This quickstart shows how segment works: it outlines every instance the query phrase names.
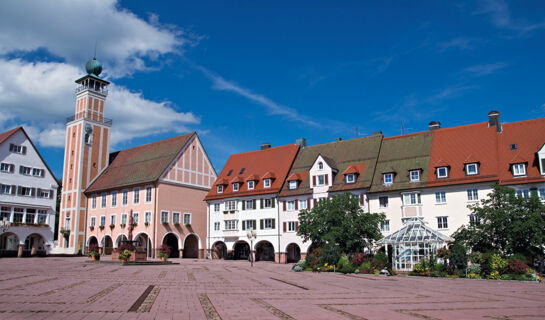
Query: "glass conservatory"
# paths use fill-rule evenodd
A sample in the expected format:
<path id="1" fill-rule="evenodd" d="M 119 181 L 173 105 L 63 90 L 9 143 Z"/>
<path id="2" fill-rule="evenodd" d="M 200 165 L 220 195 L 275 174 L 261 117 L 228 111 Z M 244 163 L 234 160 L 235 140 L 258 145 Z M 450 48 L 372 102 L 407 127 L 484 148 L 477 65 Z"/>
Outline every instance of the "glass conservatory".
<path id="1" fill-rule="evenodd" d="M 377 242 L 378 245 L 384 245 L 386 249 L 386 253 L 392 256 L 392 262 L 394 270 L 407 271 L 411 271 L 415 264 L 419 263 L 424 258 L 428 259 L 435 256 L 437 250 L 453 240 L 451 238 L 425 225 L 425 222 L 418 218 L 410 218 L 405 222 L 405 226 L 401 229 L 384 238 Z"/>

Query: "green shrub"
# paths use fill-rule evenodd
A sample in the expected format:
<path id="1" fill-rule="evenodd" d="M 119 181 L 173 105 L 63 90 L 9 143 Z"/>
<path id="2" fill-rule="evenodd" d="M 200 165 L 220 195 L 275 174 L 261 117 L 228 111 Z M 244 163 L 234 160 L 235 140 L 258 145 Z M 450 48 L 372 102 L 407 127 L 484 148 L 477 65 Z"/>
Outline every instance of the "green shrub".
<path id="1" fill-rule="evenodd" d="M 481 273 L 481 265 L 478 263 L 473 263 L 467 267 L 467 270 L 468 274 L 472 273 L 477 274 L 477 275 Z"/>
<path id="2" fill-rule="evenodd" d="M 383 252 L 379 252 L 374 256 L 374 260 L 376 260 L 380 262 L 381 263 L 383 267 L 388 263 L 388 259 L 387 255 Z"/>
<path id="3" fill-rule="evenodd" d="M 498 254 L 492 254 L 490 262 L 490 264 L 492 271 L 496 271 L 500 273 L 500 274 L 504 272 L 507 266 L 507 260 L 503 258 Z"/>
<path id="4" fill-rule="evenodd" d="M 468 273 L 467 278 L 472 279 L 481 279 L 481 276 L 477 273 Z"/>
<path id="5" fill-rule="evenodd" d="M 450 251 L 450 255 L 448 256 L 450 269 L 464 270 L 467 268 L 468 258 L 467 254 L 467 250 L 463 245 L 459 243 L 455 243 L 451 248 Z"/>
<path id="6" fill-rule="evenodd" d="M 326 244 L 322 249 L 320 259 L 322 262 L 327 263 L 330 265 L 335 265 L 341 257 L 342 256 L 342 252 L 341 252 L 339 247 L 335 245 Z"/>
<path id="7" fill-rule="evenodd" d="M 441 263 L 437 263 L 433 268 L 434 271 L 440 272 L 444 272 L 446 269 L 446 268 L 445 264 Z"/>
<path id="8" fill-rule="evenodd" d="M 361 273 L 370 274 L 374 273 L 374 271 L 372 267 L 371 266 L 371 262 L 369 261 L 365 261 L 360 265 L 359 269 Z"/>
<path id="9" fill-rule="evenodd" d="M 337 270 L 342 270 L 344 266 L 345 265 L 349 263 L 349 260 L 347 256 L 346 255 L 342 255 L 338 261 L 336 261 L 336 266 Z"/>
<path id="10" fill-rule="evenodd" d="M 357 268 L 354 272 L 355 274 L 359 274 L 360 272 L 359 268 L 358 270 Z"/>
<path id="11" fill-rule="evenodd" d="M 350 262 L 346 262 L 348 263 L 344 263 L 342 269 L 339 269 L 338 271 L 344 274 L 347 274 L 354 273 L 354 272 L 357 268 L 357 266 Z"/>

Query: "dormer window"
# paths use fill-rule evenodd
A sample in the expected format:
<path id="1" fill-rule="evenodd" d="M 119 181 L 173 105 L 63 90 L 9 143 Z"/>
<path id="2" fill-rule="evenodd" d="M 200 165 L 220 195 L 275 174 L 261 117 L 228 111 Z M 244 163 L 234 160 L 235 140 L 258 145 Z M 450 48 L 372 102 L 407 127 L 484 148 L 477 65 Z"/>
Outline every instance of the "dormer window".
<path id="1" fill-rule="evenodd" d="M 478 175 L 478 164 L 476 163 L 469 163 L 465 165 L 465 170 L 467 175 Z"/>
<path id="2" fill-rule="evenodd" d="M 387 186 L 393 184 L 393 173 L 386 173 L 383 175 L 384 185 L 386 185 Z"/>
<path id="3" fill-rule="evenodd" d="M 289 181 L 288 187 L 290 190 L 294 190 L 297 189 L 298 184 L 297 180 L 291 180 L 293 181 Z"/>
<path id="4" fill-rule="evenodd" d="M 269 178 L 263 180 L 264 186 L 264 188 L 270 188 L 271 186 L 271 179 L 267 179 Z"/>
<path id="5" fill-rule="evenodd" d="M 512 164 L 512 172 L 513 176 L 522 176 L 526 175 L 526 171 L 525 164 L 523 163 Z"/>
<path id="6" fill-rule="evenodd" d="M 218 185 L 217 188 L 217 193 L 223 193 L 223 185 Z"/>
<path id="7" fill-rule="evenodd" d="M 349 183 L 355 183 L 356 181 L 355 174 L 347 174 L 345 178 L 346 180 L 347 185 Z"/>
<path id="8" fill-rule="evenodd" d="M 541 147 L 541 148 L 538 152 L 538 163 L 539 161 L 541 175 L 545 175 L 545 145 Z"/>
<path id="9" fill-rule="evenodd" d="M 254 189 L 255 185 L 255 181 L 251 180 L 247 182 L 247 188 L 250 190 Z"/>
<path id="10" fill-rule="evenodd" d="M 436 170 L 436 174 L 437 178 L 448 178 L 449 174 L 448 169 L 448 167 L 438 167 Z"/>
<path id="11" fill-rule="evenodd" d="M 323 170 L 323 162 L 320 161 L 318 164 L 318 168 L 319 170 Z"/>
<path id="12" fill-rule="evenodd" d="M 410 182 L 419 182 L 420 180 L 420 170 L 412 170 L 409 172 Z"/>
<path id="13" fill-rule="evenodd" d="M 233 183 L 233 191 L 235 192 L 239 191 L 239 183 Z"/>

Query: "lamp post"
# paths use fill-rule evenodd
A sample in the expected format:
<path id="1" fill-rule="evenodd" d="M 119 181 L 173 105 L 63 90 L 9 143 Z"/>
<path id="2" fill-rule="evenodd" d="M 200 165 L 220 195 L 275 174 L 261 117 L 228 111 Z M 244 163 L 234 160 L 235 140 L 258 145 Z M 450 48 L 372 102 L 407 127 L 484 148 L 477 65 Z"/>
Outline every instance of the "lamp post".
<path id="1" fill-rule="evenodd" d="M 248 241 L 249 239 L 250 243 L 250 255 L 251 267 L 253 267 L 254 258 L 253 251 L 253 241 L 256 239 L 257 235 L 255 230 L 251 230 L 247 232 Z"/>

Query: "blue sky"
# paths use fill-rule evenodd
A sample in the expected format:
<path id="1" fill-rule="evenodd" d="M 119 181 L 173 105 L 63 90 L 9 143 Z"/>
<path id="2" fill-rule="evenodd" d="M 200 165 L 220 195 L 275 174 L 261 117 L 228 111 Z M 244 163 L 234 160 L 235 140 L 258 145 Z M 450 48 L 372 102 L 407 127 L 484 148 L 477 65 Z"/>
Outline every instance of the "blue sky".
<path id="1" fill-rule="evenodd" d="M 403 121 L 406 133 L 426 130 L 428 122 L 435 120 L 447 127 L 485 121 L 490 110 L 500 110 L 502 122 L 511 122 L 545 116 L 545 93 L 543 89 L 545 70 L 545 1 L 424 1 L 410 2 L 250 1 L 227 2 L 223 1 L 121 1 L 107 0 L 88 6 L 86 2 L 62 3 L 64 14 L 48 15 L 47 8 L 32 8 L 28 14 L 18 1 L 2 2 L 0 9 L 10 11 L 14 19 L 0 24 L 0 65 L 12 78 L 0 80 L 0 91 L 15 91 L 11 98 L 0 98 L 0 108 L 7 110 L 7 115 L 0 116 L 0 128 L 5 129 L 21 124 L 28 127 L 43 156 L 58 178 L 62 176 L 63 117 L 73 114 L 74 78 L 83 72 L 83 64 L 92 56 L 95 39 L 98 43 L 97 58 L 103 62 L 105 75 L 114 85 L 106 103 L 107 113 L 114 120 L 111 152 L 196 130 L 199 134 L 216 169 L 220 171 L 230 154 L 258 149 L 261 143 L 269 142 L 274 146 L 292 143 L 299 137 L 305 137 L 310 145 L 334 141 L 336 137 L 348 139 L 382 130 L 386 136 L 399 135 Z M 39 93 L 24 91 L 27 81 L 40 88 Z M 39 31 L 45 24 L 52 32 Z M 79 16 L 82 6 L 87 12 Z"/>

